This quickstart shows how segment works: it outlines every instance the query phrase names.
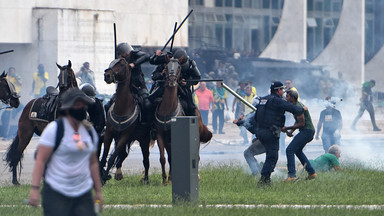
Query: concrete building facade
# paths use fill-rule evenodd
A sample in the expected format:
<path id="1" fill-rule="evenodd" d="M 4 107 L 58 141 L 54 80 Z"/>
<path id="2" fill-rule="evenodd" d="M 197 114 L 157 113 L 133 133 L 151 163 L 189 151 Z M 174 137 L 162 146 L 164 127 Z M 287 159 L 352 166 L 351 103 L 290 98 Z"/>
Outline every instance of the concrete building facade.
<path id="1" fill-rule="evenodd" d="M 174 22 L 180 22 L 188 12 L 188 1 L 160 0 L 145 0 L 141 1 L 127 0 L 113 0 L 109 1 L 99 0 L 53 1 L 48 0 L 14 1 L 0 0 L 0 19 L 2 20 L 0 40 L 0 51 L 14 49 L 13 53 L 0 56 L 0 64 L 5 71 L 8 67 L 14 66 L 23 79 L 22 94 L 23 103 L 31 99 L 32 74 L 37 71 L 37 65 L 43 63 L 50 77 L 48 85 L 56 86 L 58 69 L 55 64 L 66 65 L 70 59 L 76 73 L 85 61 L 90 62 L 90 68 L 96 73 L 96 85 L 100 93 L 114 93 L 114 85 L 106 85 L 103 79 L 103 71 L 114 58 L 114 39 L 113 22 L 117 27 L 117 42 L 128 42 L 132 45 L 139 45 L 145 47 L 162 47 L 171 35 L 173 31 Z M 188 47 L 188 27 L 180 28 L 180 30 L 175 38 L 175 46 Z"/>

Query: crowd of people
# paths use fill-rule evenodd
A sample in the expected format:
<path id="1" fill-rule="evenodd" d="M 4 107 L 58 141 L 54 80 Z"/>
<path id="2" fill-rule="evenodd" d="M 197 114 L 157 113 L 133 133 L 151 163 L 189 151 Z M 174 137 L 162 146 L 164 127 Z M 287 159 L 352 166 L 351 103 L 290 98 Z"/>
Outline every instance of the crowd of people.
<path id="1" fill-rule="evenodd" d="M 308 173 L 307 180 L 315 179 L 317 176 L 316 170 L 321 171 L 328 171 L 332 169 L 341 171 L 339 160 L 341 152 L 339 145 L 340 145 L 340 132 L 343 126 L 343 122 L 341 112 L 335 108 L 336 100 L 329 96 L 325 98 L 325 109 L 321 111 L 316 132 L 308 108 L 299 99 L 299 94 L 297 89 L 293 85 L 292 80 L 287 79 L 284 84 L 279 81 L 273 81 L 270 87 L 270 94 L 264 97 L 259 97 L 259 102 L 255 105 L 258 110 L 249 117 L 239 116 L 232 122 L 241 127 L 246 127 L 248 131 L 256 135 L 250 146 L 244 151 L 244 157 L 250 168 L 253 175 L 261 175 L 258 186 L 262 187 L 271 185 L 271 175 L 277 163 L 279 149 L 284 148 L 287 161 L 288 176 L 283 182 L 297 181 L 299 179 L 296 175 L 295 155 Z M 351 126 L 351 130 L 355 130 L 356 123 L 366 109 L 370 114 L 373 131 L 382 131 L 376 124 L 372 102 L 372 92 L 371 88 L 375 86 L 375 81 L 371 80 L 363 84 L 362 90 L 361 105 L 357 116 Z M 325 153 L 314 160 L 309 160 L 303 151 L 304 147 L 315 138 L 318 139 L 322 128 L 323 131 L 321 136 Z M 255 156 L 266 152 L 266 157 L 263 168 L 258 164 Z M 285 135 L 281 136 L 283 134 L 294 138 L 292 140 L 285 149 Z M 293 115 L 294 121 L 291 121 L 291 115 L 287 114 L 289 112 Z M 294 134 L 295 129 L 298 129 L 300 133 Z M 241 90 L 247 87 L 240 87 Z"/>
<path id="2" fill-rule="evenodd" d="M 163 69 L 166 65 L 166 59 L 173 57 L 180 59 L 181 73 L 180 84 L 181 88 L 179 98 L 182 102 L 185 115 L 196 115 L 195 108 L 199 109 L 203 123 L 208 126 L 209 113 L 212 113 L 212 126 L 214 134 L 224 134 L 225 112 L 232 112 L 235 118 L 234 122 L 240 127 L 240 135 L 243 139 L 243 145 L 251 144 L 243 153 L 253 175 L 260 176 L 258 187 L 271 186 L 271 175 L 275 168 L 279 157 L 279 150 L 283 149 L 287 159 L 287 177 L 283 182 L 291 182 L 300 179 L 296 175 L 295 155 L 308 173 L 306 179 L 311 180 L 317 177 L 316 171 L 341 170 L 339 160 L 341 152 L 340 146 L 340 131 L 343 125 L 340 111 L 335 108 L 335 103 L 328 95 L 326 108 L 320 114 L 316 132 L 308 107 L 301 102 L 298 90 L 294 86 L 293 81 L 289 79 L 285 80 L 285 84 L 279 81 L 273 81 L 269 87 L 270 93 L 262 97 L 258 97 L 256 89 L 249 80 L 240 80 L 234 66 L 229 63 L 219 62 L 216 69 L 206 74 L 201 74 L 194 60 L 190 58 L 184 49 L 175 49 L 170 53 L 157 51 L 151 56 L 147 53 L 135 50 L 127 43 L 122 43 L 117 46 L 117 53 L 119 57 L 125 59 L 132 70 L 131 84 L 135 87 L 140 106 L 143 110 L 156 104 L 165 87 L 157 81 L 164 79 Z M 44 212 L 48 214 L 58 209 L 69 214 L 86 215 L 93 215 L 93 203 L 95 199 L 103 205 L 98 165 L 96 155 L 98 131 L 85 121 L 87 108 L 95 102 L 95 94 L 92 90 L 90 95 L 78 89 L 71 89 L 62 96 L 60 111 L 61 122 L 57 121 L 51 122 L 43 132 L 39 142 L 30 195 L 29 204 L 37 207 L 39 200 L 39 192 L 41 180 L 45 175 L 42 196 Z M 367 109 L 370 114 L 374 131 L 380 131 L 376 123 L 372 103 L 372 88 L 376 85 L 375 81 L 371 80 L 363 84 L 360 111 L 350 128 L 354 129 L 358 120 Z M 33 76 L 33 91 L 34 97 L 40 97 L 44 95 L 49 77 L 43 64 L 39 64 Z M 309 160 L 303 151 L 304 147 L 315 138 L 319 139 L 321 129 L 321 136 L 325 153 L 314 160 Z M 95 89 L 95 76 L 88 61 L 84 63 L 80 70 L 76 75 L 83 83 L 87 83 Z M 143 72 L 140 65 L 147 61 L 157 66 L 152 75 L 152 82 L 145 81 Z M 20 91 L 22 81 L 12 66 L 9 70 L 10 82 L 14 83 L 16 91 Z M 222 86 L 224 81 L 237 92 L 230 111 L 228 105 L 229 92 Z M 255 155 L 266 153 L 266 159 L 262 166 L 256 161 Z M 57 141 L 57 136 L 51 135 L 65 129 L 62 140 Z M 285 135 L 293 138 L 285 148 Z M 196 80 L 213 80 L 223 78 L 223 81 L 205 82 Z M 254 138 L 250 143 L 247 130 L 252 134 Z M 76 172 L 80 165 L 86 174 Z M 106 112 L 114 100 L 113 96 L 110 103 L 106 105 Z M 251 104 L 257 108 L 256 112 L 246 104 Z M 80 164 L 66 163 L 69 161 L 75 161 Z M 144 113 L 141 121 L 147 121 Z M 92 199 L 92 187 L 96 191 Z M 6 126 L 7 122 L 2 122 L 2 127 Z M 294 135 L 295 130 L 300 131 Z"/>

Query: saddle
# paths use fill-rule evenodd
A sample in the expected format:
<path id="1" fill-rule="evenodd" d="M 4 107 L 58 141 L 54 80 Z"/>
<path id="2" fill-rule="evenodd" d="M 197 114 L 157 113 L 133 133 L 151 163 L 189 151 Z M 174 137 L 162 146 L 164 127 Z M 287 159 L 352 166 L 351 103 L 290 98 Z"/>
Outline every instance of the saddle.
<path id="1" fill-rule="evenodd" d="M 40 98 L 37 98 L 33 103 L 30 111 L 29 118 L 32 120 L 48 122 L 55 120 L 57 117 L 57 113 L 59 102 L 59 93 L 57 89 L 51 86 L 48 86 L 46 90 L 46 95 Z"/>

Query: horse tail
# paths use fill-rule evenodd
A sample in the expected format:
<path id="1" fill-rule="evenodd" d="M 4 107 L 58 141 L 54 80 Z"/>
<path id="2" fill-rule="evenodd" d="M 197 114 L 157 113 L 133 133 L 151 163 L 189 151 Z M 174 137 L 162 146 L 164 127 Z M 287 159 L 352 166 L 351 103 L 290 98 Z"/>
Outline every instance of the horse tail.
<path id="1" fill-rule="evenodd" d="M 21 160 L 23 156 L 23 153 L 20 154 L 17 149 L 18 147 L 19 142 L 19 138 L 18 133 L 9 147 L 6 154 L 5 160 L 7 163 L 9 167 L 10 173 L 14 168 L 15 170 L 17 166 L 20 162 L 20 168 L 21 166 Z"/>
<path id="2" fill-rule="evenodd" d="M 201 115 L 199 109 L 197 108 L 196 107 L 195 111 L 198 118 L 199 128 L 199 138 L 201 143 L 205 143 L 209 142 L 212 138 L 213 134 L 212 133 L 206 126 L 202 121 Z"/>
<path id="3" fill-rule="evenodd" d="M 209 131 L 209 130 L 205 125 L 201 123 L 199 127 L 200 128 L 199 131 L 200 132 L 199 135 L 200 142 L 205 143 L 206 143 L 210 141 L 212 137 L 213 136 L 211 131 Z"/>

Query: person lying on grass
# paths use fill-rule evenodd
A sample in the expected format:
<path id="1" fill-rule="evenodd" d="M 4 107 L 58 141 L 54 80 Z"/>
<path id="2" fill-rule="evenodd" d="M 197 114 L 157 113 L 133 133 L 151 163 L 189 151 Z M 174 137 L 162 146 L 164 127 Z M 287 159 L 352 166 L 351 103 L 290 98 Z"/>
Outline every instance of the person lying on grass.
<path id="1" fill-rule="evenodd" d="M 341 154 L 341 150 L 339 146 L 337 145 L 333 145 L 328 149 L 328 153 L 321 155 L 314 160 L 309 160 L 312 166 L 318 171 L 330 171 L 333 169 L 335 169 L 337 171 L 342 171 L 341 167 L 340 166 L 339 159 Z"/>

